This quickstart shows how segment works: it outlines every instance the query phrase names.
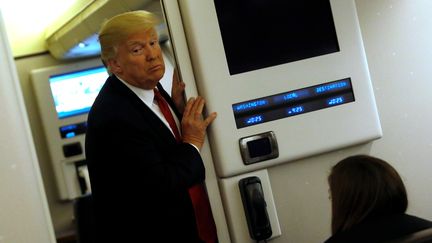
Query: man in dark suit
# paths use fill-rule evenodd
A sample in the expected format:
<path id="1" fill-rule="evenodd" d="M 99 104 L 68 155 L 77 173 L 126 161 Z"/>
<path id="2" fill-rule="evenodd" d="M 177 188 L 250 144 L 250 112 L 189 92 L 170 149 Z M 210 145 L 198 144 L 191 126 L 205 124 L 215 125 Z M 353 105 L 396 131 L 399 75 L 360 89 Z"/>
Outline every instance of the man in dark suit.
<path id="1" fill-rule="evenodd" d="M 182 117 L 173 101 L 158 82 L 166 71 L 155 27 L 157 21 L 154 15 L 145 11 L 134 11 L 115 16 L 104 23 L 99 34 L 102 59 L 111 74 L 94 102 L 88 117 L 88 128 L 86 136 L 86 154 L 91 182 L 97 232 L 96 236 L 97 242 L 188 242 L 217 242 L 216 230 L 203 237 L 200 232 L 189 190 L 205 180 L 205 169 L 199 151 L 203 145 L 206 128 L 216 117 L 216 113 L 212 113 L 204 119 L 202 115 L 204 101 L 203 97 L 190 98 L 186 105 Z M 160 103 L 153 101 L 158 91 L 168 103 L 179 131 L 167 120 Z"/>

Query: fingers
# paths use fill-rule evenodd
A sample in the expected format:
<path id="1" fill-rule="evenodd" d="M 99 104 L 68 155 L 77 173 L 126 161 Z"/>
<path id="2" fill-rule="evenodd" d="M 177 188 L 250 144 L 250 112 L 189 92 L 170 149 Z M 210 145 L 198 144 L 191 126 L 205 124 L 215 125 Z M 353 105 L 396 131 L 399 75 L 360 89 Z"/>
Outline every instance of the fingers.
<path id="1" fill-rule="evenodd" d="M 193 105 L 194 105 L 195 100 L 196 99 L 192 97 L 190 98 L 189 99 L 187 103 L 184 111 L 183 116 L 186 117 L 190 116 L 190 112 Z"/>
<path id="2" fill-rule="evenodd" d="M 205 100 L 201 97 L 198 96 L 195 100 L 193 107 L 192 105 L 191 114 L 193 114 L 197 120 L 198 119 L 201 117 L 204 106 Z"/>
<path id="3" fill-rule="evenodd" d="M 182 81 L 179 81 L 179 87 L 182 92 L 186 89 L 185 88 L 186 84 Z"/>
<path id="4" fill-rule="evenodd" d="M 180 82 L 180 80 L 178 74 L 177 69 L 174 69 L 173 74 L 173 82 L 176 83 Z"/>
<path id="5" fill-rule="evenodd" d="M 203 98 L 199 96 L 195 98 L 190 98 L 187 103 L 184 113 L 184 116 L 192 116 L 192 115 L 196 118 L 202 114 L 202 112 L 204 105 L 205 102 Z"/>
<path id="6" fill-rule="evenodd" d="M 217 117 L 217 113 L 216 112 L 212 112 L 204 121 L 206 127 L 212 123 L 216 118 Z"/>
<path id="7" fill-rule="evenodd" d="M 199 120 L 203 121 L 203 125 L 206 127 L 215 120 L 216 116 L 217 116 L 216 112 L 211 113 L 207 118 L 203 120 L 202 116 L 203 108 L 204 110 L 205 101 L 202 97 L 198 96 L 198 97 L 189 99 L 186 105 L 183 115 L 184 118 L 189 119 Z"/>
<path id="8" fill-rule="evenodd" d="M 194 144 L 200 150 L 203 144 L 205 136 L 205 132 L 210 123 L 214 121 L 217 115 L 215 112 L 211 113 L 207 118 L 203 119 L 202 113 L 204 108 L 205 101 L 202 97 L 198 97 L 194 98 L 190 98 L 187 103 L 183 115 L 181 123 L 182 127 L 183 142 Z"/>
<path id="9" fill-rule="evenodd" d="M 185 98 L 185 92 L 184 94 L 185 88 L 185 83 L 180 80 L 178 81 L 173 80 L 171 96 L 173 101 L 177 108 L 180 113 L 182 114 L 184 111 L 186 103 Z"/>

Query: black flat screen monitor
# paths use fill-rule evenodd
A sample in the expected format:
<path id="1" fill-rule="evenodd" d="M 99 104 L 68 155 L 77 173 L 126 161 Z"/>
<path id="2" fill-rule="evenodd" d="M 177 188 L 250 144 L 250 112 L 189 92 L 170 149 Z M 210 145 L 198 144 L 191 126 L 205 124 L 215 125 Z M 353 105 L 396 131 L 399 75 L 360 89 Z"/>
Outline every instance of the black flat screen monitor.
<path id="1" fill-rule="evenodd" d="M 338 52 L 339 48 L 331 7 L 329 0 L 303 0 L 299 1 L 279 0 L 214 0 L 220 29 L 230 74 L 232 75 L 318 56 Z"/>

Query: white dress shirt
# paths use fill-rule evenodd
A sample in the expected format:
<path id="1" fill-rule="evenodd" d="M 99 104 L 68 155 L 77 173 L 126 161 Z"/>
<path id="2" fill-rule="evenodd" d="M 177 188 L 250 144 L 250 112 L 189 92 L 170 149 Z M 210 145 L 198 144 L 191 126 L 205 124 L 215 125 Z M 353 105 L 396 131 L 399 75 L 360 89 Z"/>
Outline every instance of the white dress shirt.
<path id="1" fill-rule="evenodd" d="M 171 132 L 174 137 L 176 137 L 175 136 L 169 124 L 164 116 L 161 111 L 157 103 L 154 99 L 154 91 L 152 90 L 146 90 L 136 87 L 117 77 L 124 84 L 140 98 L 143 102 L 145 104 L 153 111 L 166 126 Z M 175 121 L 180 134 L 181 136 L 180 122 L 170 106 L 168 105 L 171 112 Z M 199 150 L 194 144 L 190 144 L 195 148 L 196 148 L 199 153 Z"/>

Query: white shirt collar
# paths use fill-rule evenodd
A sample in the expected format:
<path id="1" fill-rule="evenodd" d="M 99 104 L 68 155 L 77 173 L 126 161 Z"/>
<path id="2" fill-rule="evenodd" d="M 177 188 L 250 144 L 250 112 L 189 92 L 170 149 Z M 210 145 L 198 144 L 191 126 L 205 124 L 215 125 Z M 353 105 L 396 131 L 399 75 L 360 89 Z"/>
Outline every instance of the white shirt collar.
<path id="1" fill-rule="evenodd" d="M 152 90 L 147 90 L 140 88 L 139 88 L 128 83 L 120 78 L 116 76 L 116 77 L 130 89 L 149 107 L 152 107 L 153 105 L 154 95 L 154 91 Z"/>

